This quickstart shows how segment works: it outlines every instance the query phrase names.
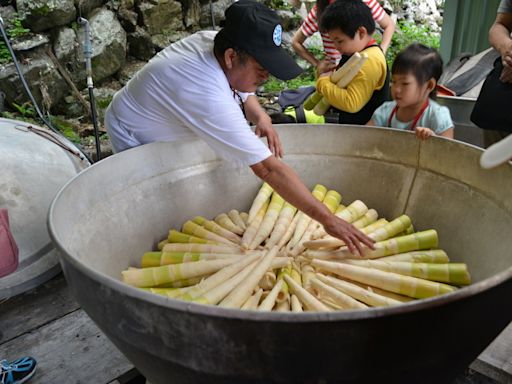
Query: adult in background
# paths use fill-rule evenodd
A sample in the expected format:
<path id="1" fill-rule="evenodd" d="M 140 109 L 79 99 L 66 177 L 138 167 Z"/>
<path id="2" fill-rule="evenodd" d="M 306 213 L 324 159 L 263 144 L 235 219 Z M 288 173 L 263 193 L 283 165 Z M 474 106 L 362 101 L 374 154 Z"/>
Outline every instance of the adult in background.
<path id="1" fill-rule="evenodd" d="M 262 4 L 252 0 L 239 0 L 226 9 L 224 27 L 220 32 L 200 31 L 166 48 L 141 69 L 114 97 L 106 113 L 105 122 L 114 150 L 119 151 L 154 141 L 174 141 L 198 136 L 207 142 L 221 157 L 241 165 L 250 166 L 254 173 L 269 185 L 287 201 L 323 225 L 328 233 L 344 241 L 352 252 L 361 251 L 362 243 L 372 247 L 372 241 L 351 225 L 331 213 L 325 205 L 315 199 L 293 170 L 277 158 L 283 154 L 278 138 L 269 121 L 262 126 L 257 119 L 269 118 L 258 105 L 243 103 L 239 104 L 233 95 L 251 93 L 271 75 L 284 80 L 291 79 L 300 73 L 301 69 L 281 46 L 282 28 L 276 13 Z M 262 135 L 267 137 L 270 150 L 251 130 L 240 107 L 245 107 L 245 114 L 250 121 L 255 122 Z"/>
<path id="2" fill-rule="evenodd" d="M 323 32 L 321 34 L 325 56 L 324 60 L 319 60 L 305 47 L 304 42 L 316 32 L 319 31 L 320 20 L 325 10 L 334 0 L 317 0 L 307 17 L 301 26 L 296 32 L 292 41 L 292 46 L 298 55 L 307 61 L 316 68 L 323 61 L 327 61 L 336 64 L 340 61 L 342 54 L 336 48 L 334 43 L 327 33 Z M 395 30 L 395 24 L 388 14 L 384 10 L 376 0 L 353 0 L 363 2 L 370 8 L 373 18 L 383 30 L 382 39 L 380 46 L 385 54 L 391 42 L 393 34 Z"/>
<path id="3" fill-rule="evenodd" d="M 489 74 L 483 85 L 470 119 L 478 126 L 484 129 L 484 145 L 486 148 L 507 136 L 512 132 L 512 115 L 509 110 L 512 106 L 512 40 L 511 36 L 512 28 L 512 0 L 501 0 L 495 21 L 489 31 L 489 40 L 491 45 L 500 53 L 500 57 L 495 62 L 493 71 Z"/>

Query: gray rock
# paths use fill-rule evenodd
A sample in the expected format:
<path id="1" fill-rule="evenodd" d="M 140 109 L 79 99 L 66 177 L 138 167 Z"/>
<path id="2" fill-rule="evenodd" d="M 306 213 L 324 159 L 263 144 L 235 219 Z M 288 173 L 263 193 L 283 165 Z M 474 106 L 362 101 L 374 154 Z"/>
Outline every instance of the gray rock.
<path id="1" fill-rule="evenodd" d="M 156 0 L 152 3 L 146 2 L 139 4 L 138 9 L 141 16 L 142 23 L 147 29 L 150 35 L 160 34 L 167 31 L 183 30 L 184 29 L 181 3 L 171 0 Z"/>
<path id="2" fill-rule="evenodd" d="M 93 34 L 92 44 L 93 50 L 92 64 L 93 76 L 94 81 L 98 81 L 112 75 L 120 69 L 125 62 L 126 58 L 127 40 L 127 35 L 121 26 L 114 13 L 104 8 L 100 8 L 97 12 L 92 15 L 89 20 Z"/>
<path id="3" fill-rule="evenodd" d="M 106 1 L 102 0 L 74 0 L 76 8 L 79 12 L 78 13 L 83 17 L 88 17 L 89 14 L 95 9 L 102 6 L 102 4 Z"/>
<path id="4" fill-rule="evenodd" d="M 217 28 L 219 25 L 220 21 L 224 19 L 224 14 L 227 7 L 232 4 L 233 0 L 219 0 L 212 3 L 211 9 L 209 3 L 204 4 L 201 6 L 201 10 L 199 23 L 201 28 L 212 28 L 212 12 L 213 10 L 214 23 Z"/>
<path id="5" fill-rule="evenodd" d="M 55 35 L 53 48 L 55 55 L 59 61 L 68 72 L 72 81 L 80 88 L 85 86 L 86 82 L 86 76 L 83 49 L 83 28 L 79 29 L 78 32 L 71 28 L 63 27 L 56 31 Z"/>
<path id="6" fill-rule="evenodd" d="M 124 65 L 120 71 L 116 73 L 116 77 L 120 84 L 122 86 L 126 85 L 131 78 L 146 64 L 146 61 L 130 60 Z"/>
<path id="7" fill-rule="evenodd" d="M 128 34 L 128 54 L 132 56 L 137 59 L 144 60 L 148 60 L 155 55 L 155 49 L 149 33 L 140 27 L 137 27 L 135 32 Z"/>
<path id="8" fill-rule="evenodd" d="M 199 25 L 201 14 L 201 5 L 199 0 L 190 0 L 183 3 L 187 4 L 186 6 L 182 3 L 183 12 L 184 16 L 184 24 L 186 28 L 190 28 Z"/>
<path id="9" fill-rule="evenodd" d="M 190 35 L 188 32 L 182 31 L 176 31 L 174 32 L 170 32 L 166 34 L 160 34 L 151 36 L 151 40 L 157 52 L 164 49 L 169 45 L 173 43 Z"/>
<path id="10" fill-rule="evenodd" d="M 32 56 L 24 56 L 20 60 L 23 64 L 21 68 L 24 77 L 38 105 L 43 105 L 50 108 L 58 104 L 67 92 L 68 86 L 58 72 L 50 58 L 44 53 L 40 53 Z M 30 100 L 22 89 L 22 84 L 14 64 L 9 64 L 0 66 L 0 88 L 5 94 L 5 99 L 7 103 L 12 105 L 14 103 L 21 105 Z"/>
<path id="11" fill-rule="evenodd" d="M 23 24 L 34 32 L 38 32 L 59 26 L 65 25 L 75 20 L 77 15 L 73 0 L 17 0 L 17 6 L 20 16 L 24 18 Z"/>
<path id="12" fill-rule="evenodd" d="M 118 12 L 117 11 L 117 16 L 123 28 L 126 32 L 135 32 L 137 26 L 138 20 L 138 16 L 136 12 L 132 10 L 125 8 L 120 8 Z"/>

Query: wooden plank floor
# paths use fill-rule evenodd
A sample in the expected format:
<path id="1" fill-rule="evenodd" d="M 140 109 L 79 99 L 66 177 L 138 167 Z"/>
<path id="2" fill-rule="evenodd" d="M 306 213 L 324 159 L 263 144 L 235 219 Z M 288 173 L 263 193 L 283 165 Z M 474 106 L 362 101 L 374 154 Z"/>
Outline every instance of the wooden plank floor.
<path id="1" fill-rule="evenodd" d="M 31 291 L 0 303 L 0 359 L 5 358 L 12 359 L 27 355 L 35 357 L 38 361 L 37 372 L 29 383 L 36 384 L 58 383 L 75 384 L 93 383 L 98 384 L 142 384 L 146 380 L 137 373 L 133 366 L 106 337 L 79 306 L 71 295 L 62 273 L 54 279 Z M 466 373 L 458 378 L 454 384 L 492 384 L 497 383 L 512 384 L 512 323 L 471 365 Z"/>

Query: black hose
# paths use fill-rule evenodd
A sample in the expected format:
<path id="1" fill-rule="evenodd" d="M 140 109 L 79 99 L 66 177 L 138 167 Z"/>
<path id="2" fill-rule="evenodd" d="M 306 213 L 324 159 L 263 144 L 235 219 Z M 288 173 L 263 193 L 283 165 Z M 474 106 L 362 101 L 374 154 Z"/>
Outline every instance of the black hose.
<path id="1" fill-rule="evenodd" d="M 6 32 L 4 28 L 3 20 L 0 15 L 0 30 L 7 47 L 14 63 L 19 76 L 24 88 L 36 111 L 39 117 L 48 128 L 69 143 L 71 143 L 62 133 L 53 127 L 49 120 L 46 119 L 42 113 L 31 92 L 23 74 L 20 67 L 17 59 L 13 50 Z M 82 151 L 79 147 L 74 145 L 79 151 L 83 158 L 80 156 L 81 160 L 86 160 L 92 165 L 92 161 L 86 153 Z"/>

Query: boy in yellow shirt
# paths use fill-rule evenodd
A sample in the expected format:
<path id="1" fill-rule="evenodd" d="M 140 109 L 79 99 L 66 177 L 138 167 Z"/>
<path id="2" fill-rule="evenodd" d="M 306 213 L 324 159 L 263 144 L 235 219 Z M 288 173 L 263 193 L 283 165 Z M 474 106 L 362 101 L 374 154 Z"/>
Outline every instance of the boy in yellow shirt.
<path id="1" fill-rule="evenodd" d="M 360 0 L 337 0 L 327 7 L 320 22 L 320 30 L 326 32 L 334 43 L 336 48 L 343 56 L 338 66 L 342 66 L 355 52 L 365 52 L 368 58 L 352 81 L 345 88 L 340 88 L 330 81 L 330 76 L 336 68 L 331 64 L 324 62 L 318 66 L 317 71 L 318 78 L 316 84 L 316 89 L 329 103 L 332 107 L 325 116 L 327 122 L 364 125 L 368 122 L 376 108 L 389 98 L 389 79 L 386 60 L 382 51 L 372 36 L 375 27 L 370 8 Z"/>

